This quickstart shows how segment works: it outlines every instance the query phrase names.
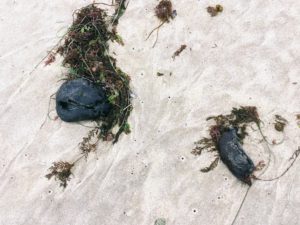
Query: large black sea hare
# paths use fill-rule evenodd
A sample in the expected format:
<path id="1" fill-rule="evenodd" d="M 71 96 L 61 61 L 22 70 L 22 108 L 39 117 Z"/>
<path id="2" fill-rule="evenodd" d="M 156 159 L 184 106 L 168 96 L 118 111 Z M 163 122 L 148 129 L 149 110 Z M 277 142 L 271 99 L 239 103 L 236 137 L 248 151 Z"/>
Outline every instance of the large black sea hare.
<path id="1" fill-rule="evenodd" d="M 106 96 L 104 91 L 102 87 L 93 83 L 88 80 L 81 78 L 69 81 L 68 81 L 63 84 L 58 91 L 56 97 L 56 108 L 58 116 L 64 121 L 69 122 L 74 122 L 86 120 L 93 120 L 101 117 L 107 116 L 109 112 L 111 107 Z"/>

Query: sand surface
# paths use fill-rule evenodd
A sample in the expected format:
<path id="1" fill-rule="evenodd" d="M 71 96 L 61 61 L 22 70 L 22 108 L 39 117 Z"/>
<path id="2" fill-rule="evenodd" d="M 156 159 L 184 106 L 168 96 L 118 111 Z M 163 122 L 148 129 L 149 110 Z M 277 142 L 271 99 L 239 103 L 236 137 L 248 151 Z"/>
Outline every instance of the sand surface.
<path id="1" fill-rule="evenodd" d="M 134 93 L 133 110 L 129 120 L 133 132 L 129 135 L 122 135 L 116 146 L 106 143 L 100 144 L 96 154 L 91 154 L 87 160 L 77 165 L 68 187 L 64 190 L 53 180 L 49 181 L 44 177 L 53 161 L 73 160 L 79 155 L 78 144 L 89 129 L 78 124 L 47 119 L 49 98 L 60 86 L 64 71 L 60 65 L 61 58 L 48 68 L 38 64 L 71 24 L 73 11 L 91 2 L 82 0 L 58 0 L 48 1 L 26 0 L 1 0 L 0 7 L 0 171 L 0 225 L 31 225 L 35 224 L 52 225 L 152 225 L 157 218 L 165 218 L 168 225 L 230 225 L 235 217 L 248 188 L 234 177 L 221 162 L 211 173 L 201 173 L 200 169 L 208 165 L 213 158 L 214 154 L 206 154 L 196 157 L 190 153 L 194 146 L 194 142 L 207 135 L 208 123 L 205 119 L 211 115 L 229 113 L 232 107 L 243 105 L 255 105 L 264 123 L 263 130 L 270 140 L 282 138 L 282 134 L 275 132 L 272 124 L 275 114 L 280 114 L 289 121 L 284 143 L 272 148 L 273 153 L 272 162 L 264 177 L 272 177 L 284 170 L 292 153 L 300 144 L 300 130 L 296 122 L 295 115 L 300 112 L 300 4 L 298 0 L 222 0 L 218 1 L 198 0 L 172 0 L 179 16 L 161 28 L 156 48 L 151 48 L 156 35 L 145 41 L 148 34 L 159 22 L 152 11 L 158 1 L 131 0 L 126 12 L 120 21 L 118 29 L 125 42 L 125 46 L 113 44 L 110 50 L 115 52 L 119 67 L 132 77 L 131 87 Z M 254 182 L 235 223 L 249 225 L 300 225 L 300 164 L 299 159 L 285 176 L 274 182 Z M 256 163 L 267 159 L 268 155 L 254 126 L 243 147 Z M 206 6 L 222 3 L 224 12 L 213 18 L 206 13 Z M 173 61 L 172 55 L 184 43 L 188 48 Z M 156 76 L 159 71 L 165 76 Z M 49 114 L 54 118 L 55 110 Z"/>

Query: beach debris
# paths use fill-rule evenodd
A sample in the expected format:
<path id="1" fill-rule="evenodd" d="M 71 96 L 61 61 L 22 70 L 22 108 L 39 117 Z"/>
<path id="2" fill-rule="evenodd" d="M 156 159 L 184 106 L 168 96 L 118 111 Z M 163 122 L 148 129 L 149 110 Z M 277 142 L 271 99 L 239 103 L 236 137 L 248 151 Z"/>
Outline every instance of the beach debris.
<path id="1" fill-rule="evenodd" d="M 209 132 L 210 136 L 209 138 L 205 137 L 195 143 L 195 147 L 191 153 L 195 155 L 201 155 L 203 151 L 215 153 L 215 158 L 210 164 L 210 165 L 200 170 L 202 172 L 208 172 L 214 169 L 218 164 L 220 158 L 227 166 L 230 170 L 235 171 L 238 164 L 242 164 L 244 167 L 244 171 L 250 168 L 250 164 L 248 165 L 244 162 L 237 161 L 233 161 L 234 157 L 228 156 L 224 156 L 230 151 L 234 152 L 238 157 L 243 155 L 246 156 L 246 154 L 243 150 L 241 146 L 245 138 L 248 134 L 246 129 L 249 124 L 254 123 L 260 126 L 260 120 L 257 111 L 256 107 L 252 106 L 246 106 L 238 108 L 233 108 L 230 114 L 226 115 L 221 115 L 208 117 L 207 120 L 212 120 L 216 123 L 210 127 Z M 246 173 L 244 173 L 243 176 L 237 174 L 237 178 L 249 183 Z M 233 144 L 234 148 L 230 150 L 229 147 Z M 222 148 L 220 145 L 220 140 L 222 140 Z"/>
<path id="2" fill-rule="evenodd" d="M 79 143 L 79 148 L 83 156 L 87 159 L 89 153 L 94 152 L 95 152 L 97 147 L 97 143 L 99 142 L 99 138 L 97 137 L 99 133 L 99 129 L 95 128 L 91 130 L 88 133 L 87 137 L 83 137 L 83 139 L 81 143 Z"/>
<path id="3" fill-rule="evenodd" d="M 286 119 L 279 115 L 275 115 L 275 119 L 274 128 L 279 132 L 283 132 L 286 125 L 287 125 L 288 121 Z"/>
<path id="4" fill-rule="evenodd" d="M 214 17 L 216 16 L 220 13 L 223 12 L 223 6 L 219 4 L 218 4 L 214 7 L 211 6 L 207 7 L 207 12 L 212 16 L 210 17 Z"/>
<path id="5" fill-rule="evenodd" d="M 204 173 L 206 173 L 212 170 L 217 167 L 218 163 L 219 163 L 219 159 L 221 158 L 217 157 L 216 157 L 212 163 L 207 167 L 202 168 L 200 171 Z"/>
<path id="6" fill-rule="evenodd" d="M 186 48 L 188 46 L 184 44 L 182 45 L 181 46 L 179 49 L 174 52 L 174 53 L 172 57 L 174 61 L 175 59 L 175 57 L 179 56 L 183 50 L 184 51 Z"/>
<path id="7" fill-rule="evenodd" d="M 165 22 L 169 22 L 171 18 L 172 20 L 174 17 L 174 13 L 172 3 L 170 0 L 161 0 L 157 6 L 156 6 L 155 10 L 155 14 L 160 21 Z"/>
<path id="8" fill-rule="evenodd" d="M 55 54 L 51 52 L 50 52 L 44 64 L 46 66 L 51 65 L 56 59 Z"/>
<path id="9" fill-rule="evenodd" d="M 177 11 L 173 9 L 173 6 L 171 1 L 169 0 L 161 0 L 157 6 L 156 6 L 154 11 L 156 16 L 160 21 L 161 23 L 151 31 L 146 39 L 147 41 L 153 33 L 155 31 L 157 31 L 156 39 L 152 47 L 154 48 L 157 42 L 158 38 L 159 30 L 165 23 L 169 23 L 171 19 L 174 19 L 177 15 Z"/>
<path id="10" fill-rule="evenodd" d="M 104 140 L 109 133 L 111 133 L 114 127 L 118 126 L 118 129 L 114 136 L 114 144 L 118 141 L 120 134 L 124 132 L 124 127 L 126 124 L 129 116 L 132 109 L 129 84 L 130 80 L 129 76 L 119 69 L 116 65 L 116 61 L 108 52 L 109 48 L 108 41 L 115 41 L 119 39 L 116 29 L 116 25 L 121 14 L 124 13 L 125 1 L 118 1 L 120 5 L 116 8 L 115 13 L 112 17 L 108 16 L 105 10 L 98 8 L 96 4 L 91 4 L 76 11 L 74 15 L 75 18 L 73 23 L 63 40 L 63 43 L 58 47 L 57 52 L 64 57 L 63 66 L 69 69 L 66 79 L 71 80 L 79 78 L 83 78 L 90 81 L 93 85 L 98 87 L 103 90 L 111 106 L 110 112 L 104 117 L 100 117 L 94 120 L 100 128 L 99 136 Z M 112 29 L 110 25 L 112 23 Z"/>
<path id="11" fill-rule="evenodd" d="M 67 183 L 70 179 L 70 175 L 72 174 L 71 169 L 73 168 L 74 164 L 71 164 L 67 162 L 60 161 L 58 162 L 54 162 L 52 166 L 48 169 L 51 171 L 50 173 L 46 175 L 46 178 L 50 179 L 53 177 L 60 182 L 60 186 L 64 187 L 64 189 L 67 185 Z"/>
<path id="12" fill-rule="evenodd" d="M 67 81 L 61 86 L 56 95 L 56 108 L 58 116 L 64 121 L 69 122 L 75 122 L 85 120 L 92 120 L 107 116 L 110 111 L 111 107 L 105 94 L 105 90 L 100 86 L 93 83 L 83 78 L 79 78 L 73 80 Z"/>
<path id="13" fill-rule="evenodd" d="M 156 218 L 154 225 L 166 225 L 166 220 L 163 218 L 158 218 L 157 220 Z"/>
<path id="14" fill-rule="evenodd" d="M 203 138 L 198 141 L 193 144 L 195 144 L 195 148 L 193 149 L 191 153 L 195 155 L 195 156 L 200 155 L 201 155 L 203 151 L 212 152 L 216 151 L 216 148 L 215 143 L 212 138 Z"/>
<path id="15" fill-rule="evenodd" d="M 290 160 L 292 161 L 285 171 L 282 172 L 279 176 L 272 178 L 264 178 L 258 177 L 253 174 L 256 171 L 268 168 L 270 161 L 271 150 L 269 146 L 270 144 L 261 130 L 261 121 L 258 114 L 256 106 L 243 106 L 239 108 L 233 108 L 230 114 L 207 117 L 207 120 L 213 120 L 215 124 L 212 125 L 209 129 L 210 138 L 205 137 L 195 143 L 196 145 L 191 153 L 195 155 L 200 155 L 203 151 L 215 153 L 215 160 L 207 167 L 200 170 L 203 172 L 208 172 L 215 168 L 220 158 L 222 162 L 226 165 L 233 175 L 250 186 L 252 183 L 251 179 L 254 179 L 264 181 L 272 181 L 280 178 L 292 167 L 300 152 L 300 148 L 294 152 Z M 260 161 L 255 167 L 253 162 L 245 152 L 242 147 L 243 141 L 248 134 L 247 131 L 247 127 L 252 123 L 256 124 L 263 141 L 264 141 L 268 150 L 268 162 Z M 274 117 L 278 120 L 288 122 L 282 117 L 277 115 Z"/>
<path id="16" fill-rule="evenodd" d="M 228 130 L 224 130 L 220 136 L 220 138 L 218 142 L 218 146 L 217 146 L 220 157 L 222 161 L 228 168 L 232 174 L 240 180 L 250 185 L 252 184 L 250 176 L 255 168 L 253 162 L 245 152 L 242 147 L 240 143 L 235 128 L 228 128 Z"/>
<path id="17" fill-rule="evenodd" d="M 158 72 L 157 71 L 157 76 L 164 76 L 164 73 Z"/>
<path id="18" fill-rule="evenodd" d="M 63 162 L 57 162 L 49 169 L 55 174 L 61 174 L 55 171 L 65 165 L 65 170 L 72 167 L 83 158 L 87 158 L 88 154 L 95 151 L 99 140 L 117 142 L 122 133 L 130 134 L 130 127 L 128 123 L 128 119 L 132 110 L 130 84 L 130 77 L 116 66 L 116 59 L 109 54 L 109 41 L 115 41 L 123 45 L 122 37 L 118 34 L 116 29 L 119 19 L 123 14 L 126 8 L 125 0 L 117 0 L 113 6 L 115 6 L 115 11 L 112 15 L 108 15 L 106 10 L 98 7 L 101 3 L 93 3 L 75 11 L 73 15 L 73 23 L 60 41 L 51 52 L 45 63 L 47 66 L 55 60 L 55 55 L 58 54 L 63 57 L 63 65 L 67 70 L 65 81 L 56 95 L 57 112 L 61 119 L 68 122 L 72 122 L 86 120 L 91 120 L 96 124 L 83 139 L 79 145 L 80 155 L 73 163 Z M 69 178 L 65 180 L 62 186 L 66 187 Z M 52 178 L 48 173 L 47 178 Z"/>

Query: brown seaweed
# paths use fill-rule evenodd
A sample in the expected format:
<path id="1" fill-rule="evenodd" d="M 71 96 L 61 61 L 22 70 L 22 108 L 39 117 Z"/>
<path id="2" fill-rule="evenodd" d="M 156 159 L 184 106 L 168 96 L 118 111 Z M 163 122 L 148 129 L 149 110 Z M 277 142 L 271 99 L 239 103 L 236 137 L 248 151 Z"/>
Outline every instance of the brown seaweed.
<path id="1" fill-rule="evenodd" d="M 287 125 L 288 121 L 286 119 L 279 115 L 275 115 L 275 119 L 274 128 L 279 132 L 283 132 L 286 125 Z"/>
<path id="2" fill-rule="evenodd" d="M 107 116 L 102 116 L 95 120 L 97 126 L 92 129 L 79 145 L 79 148 L 82 154 L 74 163 L 63 162 L 56 162 L 48 169 L 52 172 L 45 176 L 49 179 L 54 176 L 61 181 L 63 187 L 66 187 L 71 173 L 71 168 L 81 159 L 88 156 L 88 154 L 95 151 L 100 140 L 117 142 L 122 133 L 130 134 L 130 127 L 127 121 L 132 109 L 130 93 L 130 77 L 116 66 L 116 59 L 109 55 L 109 41 L 114 41 L 123 44 L 122 38 L 118 34 L 116 29 L 119 19 L 126 9 L 125 0 L 117 0 L 115 6 L 115 12 L 112 16 L 108 16 L 105 10 L 100 8 L 96 2 L 75 11 L 73 15 L 73 23 L 56 47 L 50 53 L 44 65 L 48 65 L 54 62 L 56 53 L 63 57 L 63 66 L 69 70 L 64 80 L 73 80 L 77 78 L 83 78 L 103 88 L 110 104 L 112 105 L 110 112 Z M 117 126 L 117 132 L 113 132 Z"/>
<path id="3" fill-rule="evenodd" d="M 222 6 L 218 4 L 219 5 L 217 5 L 214 7 L 211 6 L 207 7 L 207 12 L 212 16 L 210 17 L 214 17 L 216 16 L 220 13 L 223 12 L 223 6 Z"/>
<path id="4" fill-rule="evenodd" d="M 51 171 L 50 173 L 46 175 L 46 178 L 50 179 L 53 177 L 60 182 L 60 186 L 64 187 L 64 189 L 67 185 L 67 183 L 70 179 L 70 175 L 72 174 L 71 169 L 73 168 L 74 164 L 71 164 L 67 162 L 60 161 L 58 162 L 54 162 L 52 166 L 48 169 Z"/>
<path id="5" fill-rule="evenodd" d="M 174 19 L 177 14 L 176 10 L 173 10 L 173 6 L 171 1 L 169 0 L 161 0 L 158 5 L 154 9 L 156 17 L 160 20 L 161 23 L 151 31 L 146 39 L 147 41 L 153 33 L 153 32 L 157 30 L 157 34 L 156 39 L 152 47 L 154 48 L 157 42 L 158 38 L 159 29 L 166 23 L 169 23 L 171 19 Z"/>
<path id="6" fill-rule="evenodd" d="M 172 57 L 174 61 L 176 59 L 174 58 L 178 56 L 182 53 L 181 52 L 185 50 L 187 46 L 184 44 L 185 45 L 181 45 L 181 47 L 179 49 L 174 52 L 174 53 Z"/>

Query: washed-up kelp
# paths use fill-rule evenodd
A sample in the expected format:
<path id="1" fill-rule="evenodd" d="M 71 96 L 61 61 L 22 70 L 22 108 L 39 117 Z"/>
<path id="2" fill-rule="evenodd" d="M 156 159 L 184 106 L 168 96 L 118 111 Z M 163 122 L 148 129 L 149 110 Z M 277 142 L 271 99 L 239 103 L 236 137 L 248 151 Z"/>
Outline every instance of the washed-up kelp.
<path id="1" fill-rule="evenodd" d="M 130 82 L 129 76 L 116 66 L 116 60 L 108 54 L 109 46 L 109 41 L 115 41 L 120 44 L 123 44 L 122 38 L 118 34 L 116 29 L 119 19 L 126 9 L 125 0 L 117 0 L 115 5 L 115 13 L 110 17 L 106 11 L 97 6 L 103 3 L 94 3 L 75 11 L 73 15 L 74 18 L 73 23 L 66 34 L 49 56 L 45 63 L 47 65 L 51 64 L 55 59 L 56 54 L 63 56 L 63 66 L 68 69 L 65 80 L 66 80 L 57 93 L 56 98 L 58 116 L 63 120 L 69 122 L 85 120 L 94 120 L 97 124 L 82 141 L 79 145 L 82 155 L 74 162 L 68 164 L 74 166 L 82 157 L 95 150 L 98 142 L 100 140 L 117 142 L 121 133 L 130 133 L 130 128 L 127 122 L 129 116 L 132 109 L 131 101 Z M 46 176 L 50 179 L 53 176 L 60 180 L 59 174 L 56 170 L 58 163 L 55 163 L 50 169 L 51 173 Z M 63 186 L 65 187 L 71 172 L 64 179 Z"/>

